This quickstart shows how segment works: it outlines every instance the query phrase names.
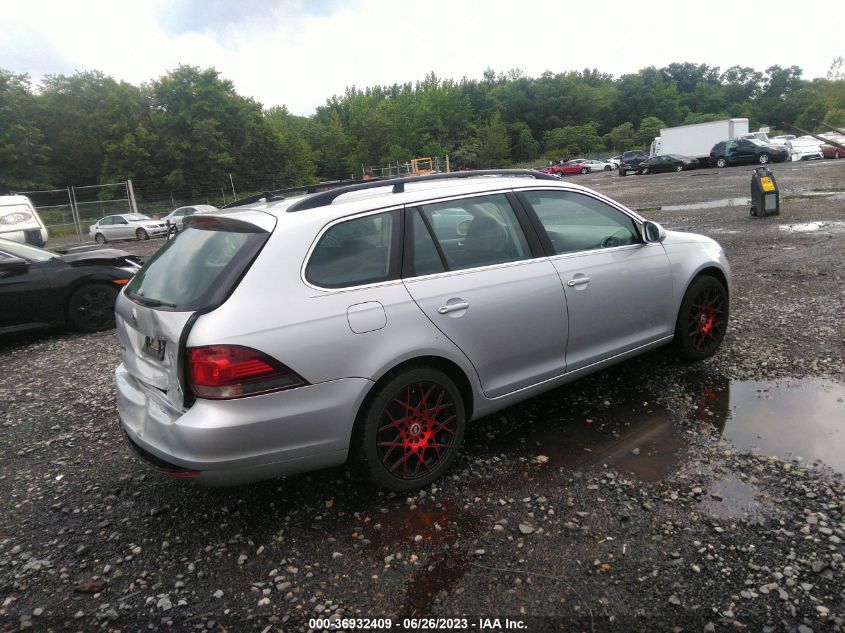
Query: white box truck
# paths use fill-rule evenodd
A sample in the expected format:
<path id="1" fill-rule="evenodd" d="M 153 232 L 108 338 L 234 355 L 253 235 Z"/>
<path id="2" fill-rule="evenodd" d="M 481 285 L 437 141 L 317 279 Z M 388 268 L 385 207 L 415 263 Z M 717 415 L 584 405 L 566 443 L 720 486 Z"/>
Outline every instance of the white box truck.
<path id="1" fill-rule="evenodd" d="M 720 141 L 733 140 L 749 133 L 749 122 L 747 118 L 735 118 L 731 119 L 661 129 L 660 137 L 655 138 L 651 145 L 650 156 L 670 154 L 676 154 L 699 159 L 704 164 L 708 164 L 710 151 Z"/>

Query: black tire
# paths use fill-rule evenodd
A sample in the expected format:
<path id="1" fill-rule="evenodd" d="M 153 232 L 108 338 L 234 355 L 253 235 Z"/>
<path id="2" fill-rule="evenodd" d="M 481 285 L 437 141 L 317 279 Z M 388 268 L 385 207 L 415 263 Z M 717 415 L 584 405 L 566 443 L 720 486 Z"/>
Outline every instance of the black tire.
<path id="1" fill-rule="evenodd" d="M 725 157 L 718 157 L 716 161 L 716 167 L 719 168 L 723 168 L 727 166 L 727 161 Z"/>
<path id="2" fill-rule="evenodd" d="M 85 332 L 96 332 L 114 328 L 115 324 L 114 307 L 118 292 L 116 287 L 100 283 L 82 285 L 70 295 L 67 306 L 67 312 L 68 320 L 75 329 Z"/>
<path id="3" fill-rule="evenodd" d="M 647 175 L 649 172 L 649 168 L 647 167 L 643 167 L 638 170 L 638 174 L 645 175 Z"/>
<path id="4" fill-rule="evenodd" d="M 760 154 L 759 154 L 757 158 L 757 162 L 760 164 L 766 164 L 769 162 L 769 158 L 768 154 L 762 153 Z"/>
<path id="5" fill-rule="evenodd" d="M 674 169 L 675 172 L 679 172 L 683 171 L 683 166 L 681 165 L 676 165 Z"/>
<path id="6" fill-rule="evenodd" d="M 585 167 L 580 170 L 581 175 L 589 173 L 590 169 Z"/>
<path id="7" fill-rule="evenodd" d="M 150 239 L 149 235 L 146 230 L 142 229 L 144 228 L 140 228 L 136 230 L 136 236 L 137 240 L 141 241 L 142 240 L 148 240 Z"/>
<path id="8" fill-rule="evenodd" d="M 446 374 L 431 368 L 416 368 L 401 373 L 390 379 L 378 389 L 366 410 L 362 410 L 359 453 L 366 473 L 373 484 L 386 490 L 407 491 L 425 487 L 440 477 L 456 459 L 464 436 L 466 420 L 463 399 L 458 388 Z"/>
<path id="9" fill-rule="evenodd" d="M 718 279 L 708 275 L 701 275 L 693 280 L 686 292 L 679 311 L 675 333 L 675 344 L 679 356 L 685 360 L 700 361 L 713 355 L 719 348 L 726 332 L 729 318 L 729 300 L 726 288 Z"/>
<path id="10" fill-rule="evenodd" d="M 99 244 L 105 244 L 107 240 L 106 239 L 104 235 L 100 233 L 95 234 L 95 241 Z"/>
<path id="11" fill-rule="evenodd" d="M 605 171 L 611 171 L 612 169 L 611 165 L 604 165 L 606 166 L 602 169 Z"/>
<path id="12" fill-rule="evenodd" d="M 619 170 L 619 174 L 621 177 L 625 177 L 627 175 L 627 171 L 620 168 Z"/>

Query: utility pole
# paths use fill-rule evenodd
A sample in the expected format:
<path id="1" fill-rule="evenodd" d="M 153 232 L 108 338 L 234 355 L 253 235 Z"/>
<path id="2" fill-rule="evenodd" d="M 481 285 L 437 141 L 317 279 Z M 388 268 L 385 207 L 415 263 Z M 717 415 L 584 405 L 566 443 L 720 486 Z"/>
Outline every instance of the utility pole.
<path id="1" fill-rule="evenodd" d="M 230 182 L 233 193 L 233 198 L 236 199 L 237 199 L 237 195 L 236 195 L 232 177 L 232 175 L 233 174 L 229 173 Z"/>

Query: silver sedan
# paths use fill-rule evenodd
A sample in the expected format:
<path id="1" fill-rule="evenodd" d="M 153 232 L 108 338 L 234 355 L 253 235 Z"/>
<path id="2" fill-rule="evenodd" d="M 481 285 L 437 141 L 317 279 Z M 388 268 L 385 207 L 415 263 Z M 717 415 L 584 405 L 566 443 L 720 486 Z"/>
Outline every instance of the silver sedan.
<path id="1" fill-rule="evenodd" d="M 228 485 L 354 462 L 382 488 L 405 491 L 428 485 L 447 470 L 458 454 L 468 422 L 656 347 L 672 344 L 683 359 L 702 360 L 717 352 L 729 322 L 730 269 L 720 244 L 702 235 L 668 231 L 605 196 L 546 174 L 524 170 L 497 170 L 367 182 L 286 200 L 254 196 L 234 210 L 185 218 L 186 229 L 153 256 L 119 296 L 116 308 L 122 362 L 115 372 L 120 425 L 134 448 L 163 472 L 209 484 Z"/>
<path id="2" fill-rule="evenodd" d="M 153 219 L 146 215 L 130 213 L 106 216 L 93 225 L 89 226 L 89 234 L 96 242 L 102 244 L 109 241 L 131 239 L 146 240 L 152 237 L 165 235 L 167 231 L 166 224 L 162 221 Z"/>

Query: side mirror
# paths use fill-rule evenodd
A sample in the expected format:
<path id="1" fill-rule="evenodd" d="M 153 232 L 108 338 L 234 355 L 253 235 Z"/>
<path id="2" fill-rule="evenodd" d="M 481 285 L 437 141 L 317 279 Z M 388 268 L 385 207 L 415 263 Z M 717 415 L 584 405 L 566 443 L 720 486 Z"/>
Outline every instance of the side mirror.
<path id="1" fill-rule="evenodd" d="M 6 277 L 24 273 L 28 271 L 30 264 L 27 260 L 17 257 L 0 259 L 0 276 Z"/>
<path id="2" fill-rule="evenodd" d="M 666 231 L 660 224 L 651 221 L 647 221 L 643 223 L 642 234 L 643 240 L 647 243 L 655 243 L 662 242 L 666 237 Z"/>

